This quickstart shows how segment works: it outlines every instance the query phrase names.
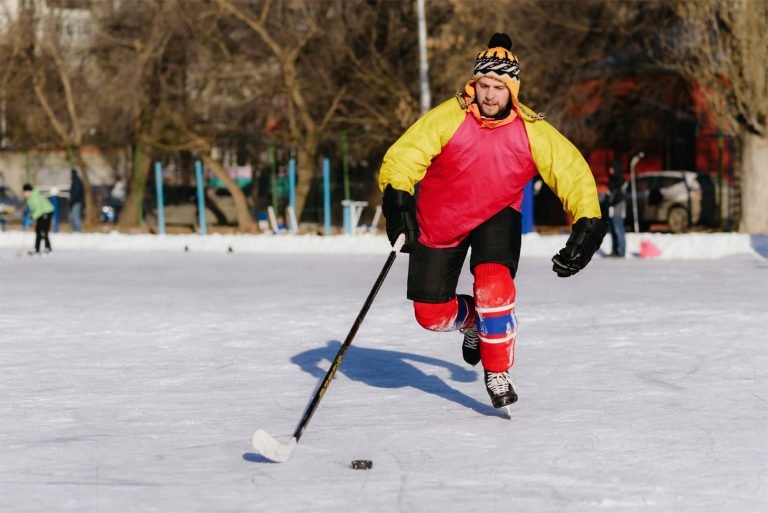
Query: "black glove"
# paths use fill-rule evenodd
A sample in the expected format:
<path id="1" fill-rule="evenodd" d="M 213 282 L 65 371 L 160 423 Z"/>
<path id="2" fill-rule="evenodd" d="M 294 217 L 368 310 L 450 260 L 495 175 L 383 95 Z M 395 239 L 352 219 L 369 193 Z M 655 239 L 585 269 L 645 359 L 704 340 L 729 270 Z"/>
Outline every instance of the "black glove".
<path id="1" fill-rule="evenodd" d="M 595 218 L 581 218 L 573 225 L 571 234 L 564 248 L 559 251 L 552 259 L 553 265 L 553 271 L 557 273 L 559 277 L 568 277 L 574 275 L 586 266 L 600 246 L 607 231 L 607 225 L 605 221 Z"/>
<path id="2" fill-rule="evenodd" d="M 419 232 L 416 214 L 416 203 L 414 197 L 410 194 L 406 192 L 392 188 L 391 184 L 386 186 L 384 193 L 382 208 L 382 212 L 386 219 L 386 226 L 387 236 L 393 246 L 399 235 L 403 233 L 407 236 L 401 252 L 408 253 L 415 249 L 419 236 Z"/>

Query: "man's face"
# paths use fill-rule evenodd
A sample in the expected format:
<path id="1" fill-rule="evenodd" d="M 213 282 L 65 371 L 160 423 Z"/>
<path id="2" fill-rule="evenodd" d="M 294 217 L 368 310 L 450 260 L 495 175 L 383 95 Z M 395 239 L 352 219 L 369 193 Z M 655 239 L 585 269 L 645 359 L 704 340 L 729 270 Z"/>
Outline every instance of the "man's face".
<path id="1" fill-rule="evenodd" d="M 32 192 L 28 190 L 24 190 L 23 193 L 24 198 L 27 199 L 28 199 L 31 193 Z"/>
<path id="2" fill-rule="evenodd" d="M 477 103 L 481 114 L 485 117 L 491 118 L 497 115 L 505 109 L 510 100 L 510 91 L 502 81 L 487 77 L 482 77 L 475 82 L 475 91 L 477 99 Z"/>

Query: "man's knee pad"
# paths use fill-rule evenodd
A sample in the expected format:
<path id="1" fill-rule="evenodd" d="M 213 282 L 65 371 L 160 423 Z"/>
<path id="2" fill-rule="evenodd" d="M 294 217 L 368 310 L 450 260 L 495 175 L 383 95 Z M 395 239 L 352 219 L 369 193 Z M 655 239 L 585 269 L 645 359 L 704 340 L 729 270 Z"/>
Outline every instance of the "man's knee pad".
<path id="1" fill-rule="evenodd" d="M 474 275 L 474 298 L 477 307 L 487 308 L 488 307 L 496 307 L 514 303 L 516 294 L 514 282 L 509 268 L 505 265 L 493 263 L 485 263 L 476 265 L 473 271 Z"/>
<path id="2" fill-rule="evenodd" d="M 465 328 L 475 322 L 476 316 L 474 306 L 474 302 L 470 296 L 460 295 L 451 300 L 443 303 L 425 303 L 414 301 L 414 311 L 417 322 L 426 329 L 434 331 L 452 331 Z"/>
<path id="3" fill-rule="evenodd" d="M 514 362 L 514 343 L 517 331 L 517 322 L 514 311 L 515 287 L 510 271 L 506 266 L 499 264 L 479 264 L 475 269 L 475 299 L 478 318 L 478 329 L 481 359 L 485 369 L 494 372 L 502 372 L 508 370 Z"/>

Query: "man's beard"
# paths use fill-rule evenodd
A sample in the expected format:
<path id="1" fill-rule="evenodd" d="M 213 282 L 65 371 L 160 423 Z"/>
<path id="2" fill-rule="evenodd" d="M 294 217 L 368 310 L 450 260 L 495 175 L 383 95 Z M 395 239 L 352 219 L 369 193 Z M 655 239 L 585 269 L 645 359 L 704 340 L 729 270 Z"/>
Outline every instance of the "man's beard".
<path id="1" fill-rule="evenodd" d="M 478 106 L 481 114 L 484 117 L 491 119 L 498 120 L 504 119 L 510 114 L 512 107 L 512 102 L 511 100 L 507 102 L 504 108 L 500 109 L 495 115 L 491 116 L 486 115 L 483 111 L 482 106 L 478 101 Z"/>

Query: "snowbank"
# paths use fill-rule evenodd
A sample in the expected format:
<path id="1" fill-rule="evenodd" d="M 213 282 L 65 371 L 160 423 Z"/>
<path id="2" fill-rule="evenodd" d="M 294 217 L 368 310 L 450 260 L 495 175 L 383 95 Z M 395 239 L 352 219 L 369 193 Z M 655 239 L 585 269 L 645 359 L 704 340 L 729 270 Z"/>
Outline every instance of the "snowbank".
<path id="1" fill-rule="evenodd" d="M 109 233 L 51 233 L 52 244 L 56 250 L 143 251 L 172 251 L 225 252 L 279 254 L 384 254 L 390 246 L 385 236 L 368 234 L 355 236 L 342 235 L 327 237 L 315 235 L 248 235 L 214 234 L 203 236 L 193 234 L 175 235 L 125 234 L 113 232 Z M 628 233 L 627 238 L 627 251 L 632 256 L 639 256 L 641 241 L 649 241 L 661 251 L 659 259 L 714 259 L 734 255 L 753 255 L 768 258 L 768 236 L 728 233 L 674 235 L 670 234 L 638 234 Z M 523 257 L 549 258 L 564 245 L 568 235 L 542 235 L 532 233 L 524 236 L 522 252 Z M 32 247 L 35 233 L 16 231 L 0 232 L 0 247 L 18 250 Z M 602 248 L 605 253 L 610 253 L 610 237 L 606 237 Z"/>

